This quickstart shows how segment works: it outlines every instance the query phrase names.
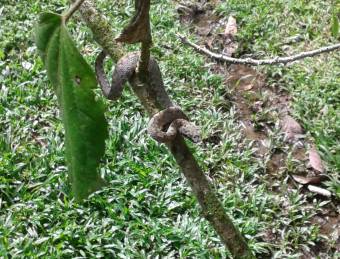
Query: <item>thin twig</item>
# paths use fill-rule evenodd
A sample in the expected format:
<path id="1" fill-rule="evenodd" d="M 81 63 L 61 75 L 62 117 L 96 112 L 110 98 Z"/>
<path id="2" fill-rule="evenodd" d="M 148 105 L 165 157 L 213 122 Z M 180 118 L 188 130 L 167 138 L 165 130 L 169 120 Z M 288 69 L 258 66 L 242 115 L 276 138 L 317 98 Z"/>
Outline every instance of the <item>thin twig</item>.
<path id="1" fill-rule="evenodd" d="M 269 59 L 260 59 L 258 60 L 249 58 L 241 59 L 229 57 L 222 54 L 216 53 L 189 41 L 187 38 L 181 35 L 177 34 L 183 44 L 185 44 L 191 47 L 200 53 L 208 56 L 216 60 L 234 64 L 240 64 L 257 66 L 260 65 L 266 65 L 285 64 L 308 57 L 312 57 L 324 53 L 334 51 L 340 48 L 340 43 L 324 47 L 314 50 L 300 53 L 295 55 L 284 57 L 277 57 Z"/>
<path id="2" fill-rule="evenodd" d="M 82 4 L 85 0 L 78 0 L 73 4 L 71 6 L 63 16 L 63 19 L 65 23 L 67 22 L 74 13 L 76 11 L 77 11 Z"/>

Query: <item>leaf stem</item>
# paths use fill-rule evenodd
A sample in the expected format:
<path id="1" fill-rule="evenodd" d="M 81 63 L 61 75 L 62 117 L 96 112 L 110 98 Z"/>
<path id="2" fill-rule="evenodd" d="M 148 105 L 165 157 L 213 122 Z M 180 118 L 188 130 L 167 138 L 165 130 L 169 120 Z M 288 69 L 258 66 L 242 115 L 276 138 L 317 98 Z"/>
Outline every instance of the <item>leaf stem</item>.
<path id="1" fill-rule="evenodd" d="M 66 23 L 74 13 L 75 12 L 78 10 L 81 5 L 85 0 L 78 0 L 73 4 L 71 6 L 66 12 L 63 16 L 63 22 Z"/>

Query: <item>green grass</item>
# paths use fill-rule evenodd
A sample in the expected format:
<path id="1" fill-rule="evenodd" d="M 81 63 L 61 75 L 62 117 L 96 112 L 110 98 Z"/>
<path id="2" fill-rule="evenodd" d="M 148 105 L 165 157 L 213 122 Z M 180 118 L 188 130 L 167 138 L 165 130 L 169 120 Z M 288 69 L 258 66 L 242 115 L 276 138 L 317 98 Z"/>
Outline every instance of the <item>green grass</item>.
<path id="1" fill-rule="evenodd" d="M 10 0 L 3 0 L 0 10 L 0 179 L 0 258 L 72 258 L 76 257 L 131 258 L 226 258 L 226 251 L 209 224 L 201 218 L 199 208 L 175 162 L 165 147 L 151 140 L 146 131 L 147 118 L 136 97 L 128 89 L 117 103 L 106 102 L 110 134 L 101 171 L 111 186 L 92 196 L 83 206 L 74 203 L 69 194 L 71 187 L 67 184 L 62 127 L 55 97 L 32 41 L 32 28 L 39 12 L 46 10 L 61 11 L 66 1 L 18 1 L 14 6 Z M 152 17 L 154 41 L 153 53 L 159 60 L 165 83 L 171 96 L 202 129 L 203 139 L 220 131 L 221 142 L 217 145 L 208 143 L 193 147 L 198 161 L 212 180 L 226 209 L 247 239 L 252 249 L 262 258 L 271 253 L 274 258 L 298 258 L 303 250 L 313 249 L 321 242 L 328 248 L 320 253 L 321 258 L 335 258 L 335 241 L 320 234 L 319 227 L 310 223 L 311 216 L 322 211 L 327 202 L 288 184 L 288 168 L 275 178 L 266 175 L 264 161 L 254 158 L 252 145 L 240 134 L 240 125 L 234 108 L 220 109 L 220 94 L 226 90 L 221 76 L 211 74 L 206 68 L 204 58 L 179 43 L 174 33 L 188 33 L 179 21 L 172 2 L 163 0 L 152 5 Z M 339 192 L 338 176 L 340 156 L 339 79 L 339 52 L 303 61 L 288 67 L 265 67 L 259 69 L 267 74 L 269 86 L 288 90 L 293 97 L 294 114 L 314 139 L 326 162 L 331 179 L 328 183 L 330 190 Z M 281 43 L 292 35 L 301 34 L 305 41 L 291 45 L 291 52 L 315 48 L 337 40 L 330 37 L 332 1 L 257 1 L 243 0 L 226 2 L 217 6 L 216 13 L 224 16 L 235 15 L 239 25 L 239 54 L 254 53 L 258 56 L 284 54 Z M 117 5 L 103 0 L 97 3 L 109 17 L 113 27 L 118 32 L 131 14 L 131 2 L 127 8 L 121 0 Z M 70 27 L 76 40 L 91 64 L 99 50 L 87 28 L 73 22 Z M 273 149 L 281 144 L 273 133 L 272 141 Z"/>

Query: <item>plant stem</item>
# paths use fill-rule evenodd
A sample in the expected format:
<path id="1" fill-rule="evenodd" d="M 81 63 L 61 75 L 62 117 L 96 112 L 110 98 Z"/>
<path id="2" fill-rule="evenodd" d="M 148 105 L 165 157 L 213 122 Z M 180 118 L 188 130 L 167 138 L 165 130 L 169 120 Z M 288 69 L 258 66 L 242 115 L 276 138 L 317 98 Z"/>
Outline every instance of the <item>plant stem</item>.
<path id="1" fill-rule="evenodd" d="M 75 12 L 77 11 L 85 0 L 76 0 L 78 1 L 74 1 L 74 2 L 71 6 L 66 12 L 67 13 L 63 14 L 63 19 L 65 23 L 67 22 L 74 13 Z"/>
<path id="2" fill-rule="evenodd" d="M 141 5 L 142 5 L 142 1 L 144 1 L 143 3 L 146 7 L 145 6 L 145 11 L 147 11 L 144 15 L 146 21 L 144 25 L 146 29 L 148 36 L 147 34 L 141 44 L 141 51 L 140 59 L 138 67 L 139 73 L 145 77 L 142 79 L 147 79 L 149 74 L 148 70 L 150 58 L 150 50 L 152 43 L 152 39 L 150 21 L 149 11 L 150 9 L 150 0 L 135 0 L 136 10 L 138 10 L 140 4 Z"/>

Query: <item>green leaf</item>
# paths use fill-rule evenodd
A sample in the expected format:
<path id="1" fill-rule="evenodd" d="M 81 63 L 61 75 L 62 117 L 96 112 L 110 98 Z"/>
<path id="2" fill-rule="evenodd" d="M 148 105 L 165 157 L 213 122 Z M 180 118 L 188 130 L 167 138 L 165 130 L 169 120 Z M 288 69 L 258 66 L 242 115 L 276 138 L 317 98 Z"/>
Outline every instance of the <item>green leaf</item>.
<path id="1" fill-rule="evenodd" d="M 64 24 L 61 16 L 53 13 L 43 13 L 36 28 L 36 42 L 38 50 L 46 67 L 48 76 L 51 81 L 57 95 L 63 122 L 65 129 L 65 140 L 68 169 L 73 191 L 77 200 L 80 201 L 87 197 L 91 193 L 99 189 L 105 183 L 98 173 L 100 160 L 104 154 L 105 148 L 105 140 L 108 136 L 107 131 L 107 123 L 104 116 L 104 105 L 98 100 L 96 100 L 93 90 L 97 86 L 97 82 L 94 73 L 91 68 L 82 57 L 70 36 Z"/>
<path id="2" fill-rule="evenodd" d="M 336 38 L 339 36 L 339 20 L 336 14 L 336 12 L 334 12 L 332 18 L 331 32 L 333 37 Z"/>

